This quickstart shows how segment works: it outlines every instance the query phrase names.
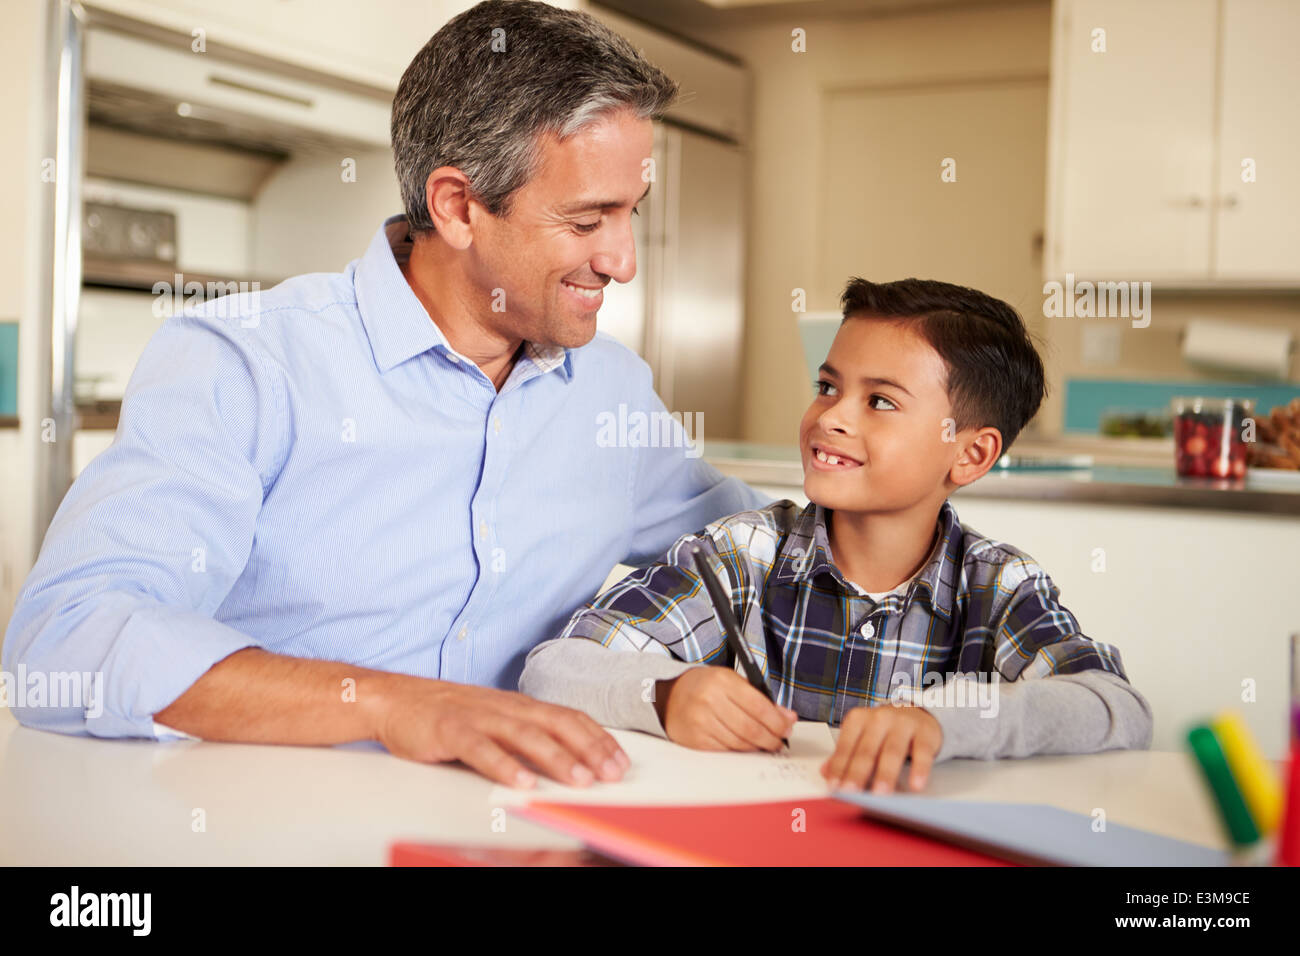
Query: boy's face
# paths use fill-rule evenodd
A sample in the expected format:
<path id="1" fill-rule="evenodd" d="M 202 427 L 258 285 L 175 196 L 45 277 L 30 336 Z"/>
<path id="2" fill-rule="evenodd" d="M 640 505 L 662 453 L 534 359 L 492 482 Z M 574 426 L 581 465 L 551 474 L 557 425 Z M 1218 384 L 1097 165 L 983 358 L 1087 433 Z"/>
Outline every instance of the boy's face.
<path id="1" fill-rule="evenodd" d="M 801 421 L 800 436 L 805 492 L 811 501 L 833 510 L 882 513 L 902 511 L 926 502 L 941 503 L 955 484 L 965 484 L 984 473 L 1000 452 L 1000 437 L 996 449 L 989 449 L 988 428 L 956 432 L 945 426 L 953 411 L 946 388 L 947 366 L 938 353 L 905 322 L 855 317 L 841 324 L 819 376 L 818 393 Z M 970 462 L 972 440 L 983 434 L 975 449 L 978 463 Z M 823 456 L 840 458 L 838 463 L 827 462 Z"/>

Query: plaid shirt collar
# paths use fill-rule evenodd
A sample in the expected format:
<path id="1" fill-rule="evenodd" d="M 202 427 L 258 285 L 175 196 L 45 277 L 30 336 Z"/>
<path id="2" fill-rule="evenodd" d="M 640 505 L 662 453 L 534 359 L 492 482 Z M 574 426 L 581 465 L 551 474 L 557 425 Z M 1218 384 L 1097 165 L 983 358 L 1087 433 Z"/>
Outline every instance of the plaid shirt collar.
<path id="1" fill-rule="evenodd" d="M 951 504 L 946 499 L 939 513 L 940 542 L 929 561 L 912 580 L 905 594 L 885 596 L 880 605 L 885 612 L 908 609 L 915 600 L 924 601 L 935 615 L 947 622 L 951 621 L 963 576 L 963 529 Z M 843 576 L 832 560 L 827 527 L 828 509 L 810 502 L 803 510 L 782 544 L 769 579 L 770 584 L 808 586 L 821 576 L 829 576 L 838 589 L 855 596 L 861 594 Z"/>

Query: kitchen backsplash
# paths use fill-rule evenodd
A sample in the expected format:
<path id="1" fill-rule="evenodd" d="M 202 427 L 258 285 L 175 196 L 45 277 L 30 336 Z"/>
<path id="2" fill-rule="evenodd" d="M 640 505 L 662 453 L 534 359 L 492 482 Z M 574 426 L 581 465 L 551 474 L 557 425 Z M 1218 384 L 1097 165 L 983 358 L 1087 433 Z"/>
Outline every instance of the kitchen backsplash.
<path id="1" fill-rule="evenodd" d="M 1250 399 L 1254 401 L 1256 410 L 1267 411 L 1300 395 L 1300 384 L 1260 385 L 1198 381 L 1170 381 L 1146 382 L 1111 379 L 1089 379 L 1071 378 L 1066 381 L 1064 431 L 1071 433 L 1100 434 L 1102 415 L 1109 411 L 1166 413 L 1174 396 L 1194 396 Z"/>

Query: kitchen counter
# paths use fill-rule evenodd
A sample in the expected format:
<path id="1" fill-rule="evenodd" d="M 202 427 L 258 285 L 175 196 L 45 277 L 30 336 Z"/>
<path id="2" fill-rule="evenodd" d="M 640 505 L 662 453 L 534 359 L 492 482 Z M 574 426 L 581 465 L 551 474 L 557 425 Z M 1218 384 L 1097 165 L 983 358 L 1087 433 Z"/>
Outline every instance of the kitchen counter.
<path id="1" fill-rule="evenodd" d="M 1012 455 L 1056 457 L 1069 454 L 1092 454 L 1095 466 L 1083 469 L 997 470 L 955 493 L 961 499 L 977 498 L 1085 502 L 1300 516 L 1300 472 L 1252 469 L 1244 481 L 1180 478 L 1174 474 L 1172 440 L 1078 439 L 1055 442 L 1017 442 Z M 797 447 L 705 440 L 703 457 L 725 474 L 739 478 L 755 486 L 802 488 L 803 474 Z"/>

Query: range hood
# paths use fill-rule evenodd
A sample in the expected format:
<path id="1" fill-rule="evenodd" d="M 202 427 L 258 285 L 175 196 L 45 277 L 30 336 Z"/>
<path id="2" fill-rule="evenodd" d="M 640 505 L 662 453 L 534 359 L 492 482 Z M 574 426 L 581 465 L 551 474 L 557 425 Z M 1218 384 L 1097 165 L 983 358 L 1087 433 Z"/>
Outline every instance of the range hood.
<path id="1" fill-rule="evenodd" d="M 349 150 L 388 146 L 391 99 L 377 91 L 374 96 L 336 89 L 192 51 L 177 39 L 174 46 L 105 28 L 86 31 L 85 54 L 86 102 L 90 124 L 156 137 L 253 153 L 275 160 L 300 153 L 346 155 Z"/>

